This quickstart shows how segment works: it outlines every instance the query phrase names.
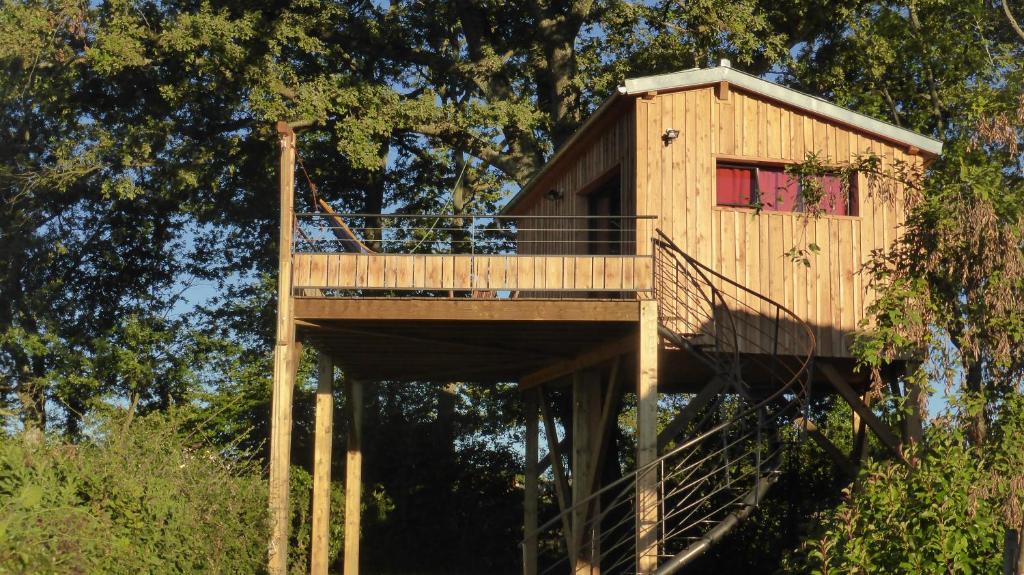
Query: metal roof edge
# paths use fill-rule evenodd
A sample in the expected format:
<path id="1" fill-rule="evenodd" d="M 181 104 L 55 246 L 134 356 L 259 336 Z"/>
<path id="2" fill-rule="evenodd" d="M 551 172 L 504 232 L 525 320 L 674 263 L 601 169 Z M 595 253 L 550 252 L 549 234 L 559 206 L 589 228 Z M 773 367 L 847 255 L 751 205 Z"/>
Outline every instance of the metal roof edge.
<path id="1" fill-rule="evenodd" d="M 672 73 L 626 80 L 623 93 L 630 95 L 662 90 L 681 89 L 725 81 L 740 88 L 762 95 L 771 99 L 860 129 L 883 138 L 905 144 L 935 155 L 941 155 L 943 145 L 940 141 L 836 105 L 824 100 L 726 66 L 720 66 L 715 68 L 695 69 Z"/>

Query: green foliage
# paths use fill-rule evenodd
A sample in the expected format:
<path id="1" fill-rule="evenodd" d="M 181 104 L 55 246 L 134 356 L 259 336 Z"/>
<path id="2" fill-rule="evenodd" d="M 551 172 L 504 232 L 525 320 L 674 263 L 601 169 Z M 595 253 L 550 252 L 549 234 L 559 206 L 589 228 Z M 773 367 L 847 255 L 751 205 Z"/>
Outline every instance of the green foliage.
<path id="1" fill-rule="evenodd" d="M 928 449 L 914 469 L 889 461 L 875 461 L 868 464 L 841 504 L 833 511 L 819 516 L 818 534 L 804 543 L 800 549 L 784 566 L 787 571 L 818 574 L 996 573 L 1001 571 L 1004 529 L 1019 529 L 1024 492 L 1020 490 L 1024 457 L 1024 402 L 1018 397 L 1005 407 L 1005 418 L 984 448 L 969 446 L 962 429 L 944 423 L 931 427 L 926 438 Z"/>
<path id="2" fill-rule="evenodd" d="M 301 467 L 292 466 L 289 475 L 291 522 L 288 569 L 293 573 L 300 574 L 309 573 L 312 530 L 312 475 Z M 328 528 L 328 564 L 330 565 L 338 559 L 344 546 L 344 530 L 345 494 L 339 482 L 331 482 L 330 503 L 330 524 Z M 364 505 L 363 515 L 372 514 L 374 510 Z"/>
<path id="3" fill-rule="evenodd" d="M 254 464 L 205 444 L 188 431 L 183 414 L 172 413 L 136 418 L 129 424 L 123 418 L 91 421 L 89 440 L 73 445 L 52 438 L 35 445 L 19 435 L 0 437 L 0 571 L 7 573 L 229 573 L 261 571 L 265 562 L 268 525 L 266 514 L 266 486 Z"/>

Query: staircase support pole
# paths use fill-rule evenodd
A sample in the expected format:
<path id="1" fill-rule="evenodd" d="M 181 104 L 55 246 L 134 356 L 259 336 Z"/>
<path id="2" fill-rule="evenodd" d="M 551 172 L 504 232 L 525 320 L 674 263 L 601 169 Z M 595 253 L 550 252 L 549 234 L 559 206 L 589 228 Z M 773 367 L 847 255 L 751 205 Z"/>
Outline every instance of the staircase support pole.
<path id="1" fill-rule="evenodd" d="M 657 459 L 658 373 L 658 323 L 657 302 L 653 300 L 641 300 L 640 305 L 639 345 L 637 360 L 637 428 L 636 432 L 638 469 L 642 469 Z M 638 475 L 636 485 L 637 523 L 636 562 L 638 575 L 649 575 L 657 570 L 658 530 L 658 474 L 656 468 L 652 467 Z"/>
<path id="2" fill-rule="evenodd" d="M 320 352 L 318 363 L 318 386 L 316 395 L 314 452 L 310 573 L 314 575 L 327 575 L 329 562 L 330 516 L 330 500 L 333 424 L 333 382 L 334 366 L 330 357 Z"/>
<path id="3" fill-rule="evenodd" d="M 273 575 L 286 575 L 288 570 L 289 513 L 289 473 L 292 432 L 292 405 L 299 351 L 299 346 L 295 339 L 291 274 L 292 224 L 294 216 L 294 192 L 295 132 L 284 122 L 279 122 L 277 127 L 281 148 L 279 174 L 280 200 L 279 260 L 276 342 L 274 350 L 270 430 L 269 491 L 268 504 L 271 523 L 271 532 L 268 550 L 268 574 Z"/>
<path id="4" fill-rule="evenodd" d="M 362 442 L 363 400 L 363 382 L 346 377 L 346 406 L 348 430 L 347 441 L 345 499 L 344 550 L 344 575 L 358 575 L 359 571 L 361 500 Z"/>
<path id="5" fill-rule="evenodd" d="M 855 466 L 859 467 L 863 459 L 866 457 L 868 445 L 867 438 L 867 425 L 855 409 L 852 413 L 852 419 L 853 445 L 850 459 Z M 866 408 L 871 408 L 872 398 L 870 392 L 866 391 L 860 395 L 860 400 Z"/>

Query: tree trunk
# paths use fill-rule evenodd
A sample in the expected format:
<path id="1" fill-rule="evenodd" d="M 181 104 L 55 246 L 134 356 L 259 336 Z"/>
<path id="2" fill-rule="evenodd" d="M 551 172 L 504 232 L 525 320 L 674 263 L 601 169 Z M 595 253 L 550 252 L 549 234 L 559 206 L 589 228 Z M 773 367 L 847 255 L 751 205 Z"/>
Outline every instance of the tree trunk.
<path id="1" fill-rule="evenodd" d="M 967 424 L 968 438 L 974 446 L 983 444 L 987 436 L 988 427 L 987 400 L 984 387 L 982 369 L 979 361 L 969 361 L 965 367 L 965 384 L 972 400 L 981 401 L 981 406 L 977 412 L 969 414 Z"/>

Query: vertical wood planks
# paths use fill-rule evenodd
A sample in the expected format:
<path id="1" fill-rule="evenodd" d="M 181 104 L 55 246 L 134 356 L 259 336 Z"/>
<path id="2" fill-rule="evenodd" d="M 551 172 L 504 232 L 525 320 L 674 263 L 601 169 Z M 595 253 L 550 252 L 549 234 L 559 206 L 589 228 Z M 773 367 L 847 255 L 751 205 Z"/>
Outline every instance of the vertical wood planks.
<path id="1" fill-rule="evenodd" d="M 637 448 L 636 459 L 638 470 L 657 458 L 658 371 L 658 321 L 657 302 L 650 300 L 640 302 L 639 345 L 637 360 L 637 409 L 636 438 Z M 639 475 L 636 482 L 637 520 L 636 548 L 637 552 L 637 574 L 652 575 L 657 568 L 657 531 L 659 507 L 658 502 L 656 468 Z"/>
<path id="2" fill-rule="evenodd" d="M 313 478 L 310 575 L 327 575 L 329 562 L 331 462 L 333 429 L 333 396 L 332 391 L 334 367 L 331 358 L 320 352 L 318 360 L 318 382 L 315 405 L 315 425 Z"/>

